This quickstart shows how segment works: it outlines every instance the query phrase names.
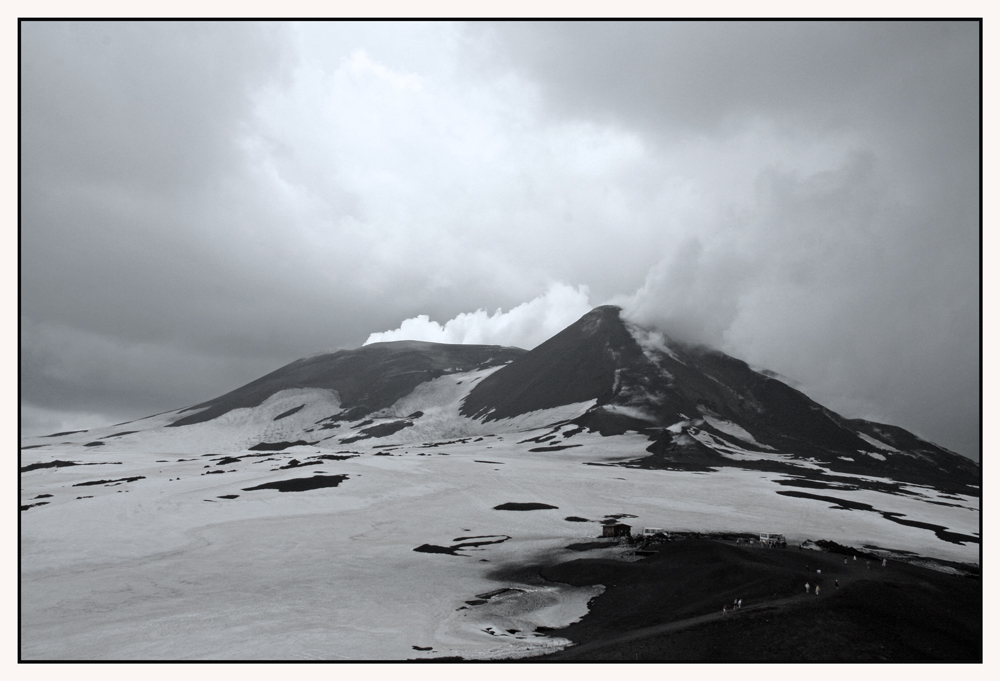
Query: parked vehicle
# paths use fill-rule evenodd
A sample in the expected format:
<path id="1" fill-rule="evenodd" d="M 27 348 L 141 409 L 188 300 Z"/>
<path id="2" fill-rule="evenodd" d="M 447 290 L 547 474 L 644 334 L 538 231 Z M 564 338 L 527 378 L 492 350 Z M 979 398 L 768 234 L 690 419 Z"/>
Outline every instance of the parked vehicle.
<path id="1" fill-rule="evenodd" d="M 760 541 L 762 545 L 770 547 L 779 547 L 784 548 L 786 545 L 786 540 L 783 534 L 762 532 L 760 535 Z"/>

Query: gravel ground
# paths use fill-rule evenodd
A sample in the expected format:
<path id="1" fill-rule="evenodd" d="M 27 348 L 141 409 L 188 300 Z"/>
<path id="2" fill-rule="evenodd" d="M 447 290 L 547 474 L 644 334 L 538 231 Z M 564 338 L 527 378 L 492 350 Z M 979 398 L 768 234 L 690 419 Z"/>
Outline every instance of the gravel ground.
<path id="1" fill-rule="evenodd" d="M 687 539 L 663 544 L 655 555 L 637 563 L 585 558 L 542 569 L 544 578 L 580 586 L 601 583 L 608 588 L 591 603 L 590 611 L 580 622 L 551 633 L 574 641 L 577 645 L 532 661 L 707 661 L 982 662 L 982 586 L 979 578 L 958 576 L 891 560 L 884 569 L 879 562 L 836 554 L 795 548 L 765 550 L 712 539 Z M 742 609 L 731 611 L 733 599 L 743 599 Z"/>

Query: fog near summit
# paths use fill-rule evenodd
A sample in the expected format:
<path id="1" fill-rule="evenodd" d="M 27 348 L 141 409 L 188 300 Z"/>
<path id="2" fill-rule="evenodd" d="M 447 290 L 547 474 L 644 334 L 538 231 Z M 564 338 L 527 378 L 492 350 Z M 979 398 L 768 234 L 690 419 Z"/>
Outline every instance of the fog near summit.
<path id="1" fill-rule="evenodd" d="M 810 396 L 846 416 L 885 420 L 975 459 L 979 449 L 979 24 L 968 22 L 579 22 L 437 23 L 22 22 L 21 27 L 21 326 L 22 426 L 26 433 L 95 426 L 195 404 L 316 351 L 403 338 L 534 347 L 597 304 L 618 303 L 628 318 L 790 376 Z"/>

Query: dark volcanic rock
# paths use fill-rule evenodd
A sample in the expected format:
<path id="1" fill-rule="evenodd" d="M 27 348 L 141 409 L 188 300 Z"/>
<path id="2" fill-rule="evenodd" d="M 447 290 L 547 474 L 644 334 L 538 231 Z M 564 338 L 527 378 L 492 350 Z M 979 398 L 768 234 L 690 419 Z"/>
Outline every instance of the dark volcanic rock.
<path id="1" fill-rule="evenodd" d="M 523 511 L 552 509 L 556 509 L 559 507 L 547 504 L 535 502 L 528 502 L 524 503 L 520 502 L 508 502 L 494 507 L 494 510 Z"/>
<path id="2" fill-rule="evenodd" d="M 306 406 L 303 404 L 288 410 L 274 417 L 274 421 L 280 420 L 296 413 Z"/>
<path id="3" fill-rule="evenodd" d="M 243 488 L 243 491 L 251 491 L 269 489 L 274 489 L 280 492 L 296 492 L 331 487 L 336 487 L 349 477 L 346 475 L 316 475 L 309 478 L 299 478 L 277 481 L 263 484 L 248 488 Z"/>
<path id="4" fill-rule="evenodd" d="M 532 448 L 527 451 L 531 452 L 542 452 L 557 451 L 570 448 L 578 447 L 583 446 L 578 444 L 571 444 L 567 445 L 559 445 L 547 446 Z"/>
<path id="5" fill-rule="evenodd" d="M 286 441 L 270 443 L 263 442 L 248 448 L 250 451 L 280 451 L 293 446 L 307 446 L 311 444 L 303 440 L 298 440 L 294 442 L 284 442 Z"/>
<path id="6" fill-rule="evenodd" d="M 412 550 L 416 552 L 433 553 L 440 553 L 452 555 L 459 555 L 454 548 L 440 546 L 438 545 L 424 544 Z"/>
<path id="7" fill-rule="evenodd" d="M 63 431 L 44 436 L 42 437 L 56 437 L 79 433 L 84 433 L 89 431 L 85 430 Z"/>
<path id="8" fill-rule="evenodd" d="M 54 460 L 54 461 L 31 464 L 20 468 L 20 472 L 26 472 L 38 469 L 82 465 L 75 462 L 59 460 Z"/>
<path id="9" fill-rule="evenodd" d="M 361 430 L 357 436 L 346 438 L 340 440 L 340 444 L 349 444 L 361 440 L 376 437 L 384 437 L 395 433 L 413 425 L 412 421 L 406 420 L 401 420 L 375 425 Z"/>
<path id="10" fill-rule="evenodd" d="M 120 479 L 110 480 L 100 480 L 77 483 L 71 486 L 90 486 L 102 484 L 106 484 L 127 482 L 131 482 L 142 479 L 145 479 L 145 476 L 135 476 L 133 477 L 128 477 Z"/>

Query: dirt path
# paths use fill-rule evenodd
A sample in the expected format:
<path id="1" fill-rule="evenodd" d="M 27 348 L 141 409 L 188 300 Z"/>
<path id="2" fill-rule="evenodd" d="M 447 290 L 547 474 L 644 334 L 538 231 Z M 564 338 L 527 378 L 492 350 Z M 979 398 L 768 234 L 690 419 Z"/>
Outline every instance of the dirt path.
<path id="1" fill-rule="evenodd" d="M 829 599 L 840 590 L 833 584 L 838 580 L 841 588 L 859 581 L 881 581 L 892 578 L 893 572 L 891 568 L 884 568 L 874 560 L 868 565 L 864 559 L 843 561 L 843 555 L 807 552 L 801 557 L 815 569 L 824 571 L 818 575 L 823 583 L 819 596 L 815 594 L 816 579 L 810 577 L 814 571 L 802 572 L 802 591 L 791 595 L 754 602 L 736 610 L 730 606 L 726 613 L 722 609 L 702 615 L 636 629 L 621 635 L 578 644 L 548 656 L 551 660 L 572 659 L 605 649 L 613 649 L 623 644 L 684 630 L 706 623 L 744 618 L 748 614 L 769 610 L 784 611 L 796 606 Z M 739 546 L 741 550 L 749 553 L 771 550 Z M 809 591 L 804 590 L 807 580 L 810 585 Z"/>
<path id="2" fill-rule="evenodd" d="M 703 623 L 720 620 L 724 618 L 739 618 L 744 613 L 773 609 L 818 597 L 814 595 L 808 596 L 804 594 L 775 599 L 739 609 L 726 614 L 721 611 L 667 623 L 641 628 L 616 637 L 573 646 L 550 656 L 550 659 L 557 660 L 564 656 L 571 657 L 606 648 L 612 648 L 621 644 L 664 634 L 677 632 Z M 820 599 L 828 596 L 821 593 Z"/>

